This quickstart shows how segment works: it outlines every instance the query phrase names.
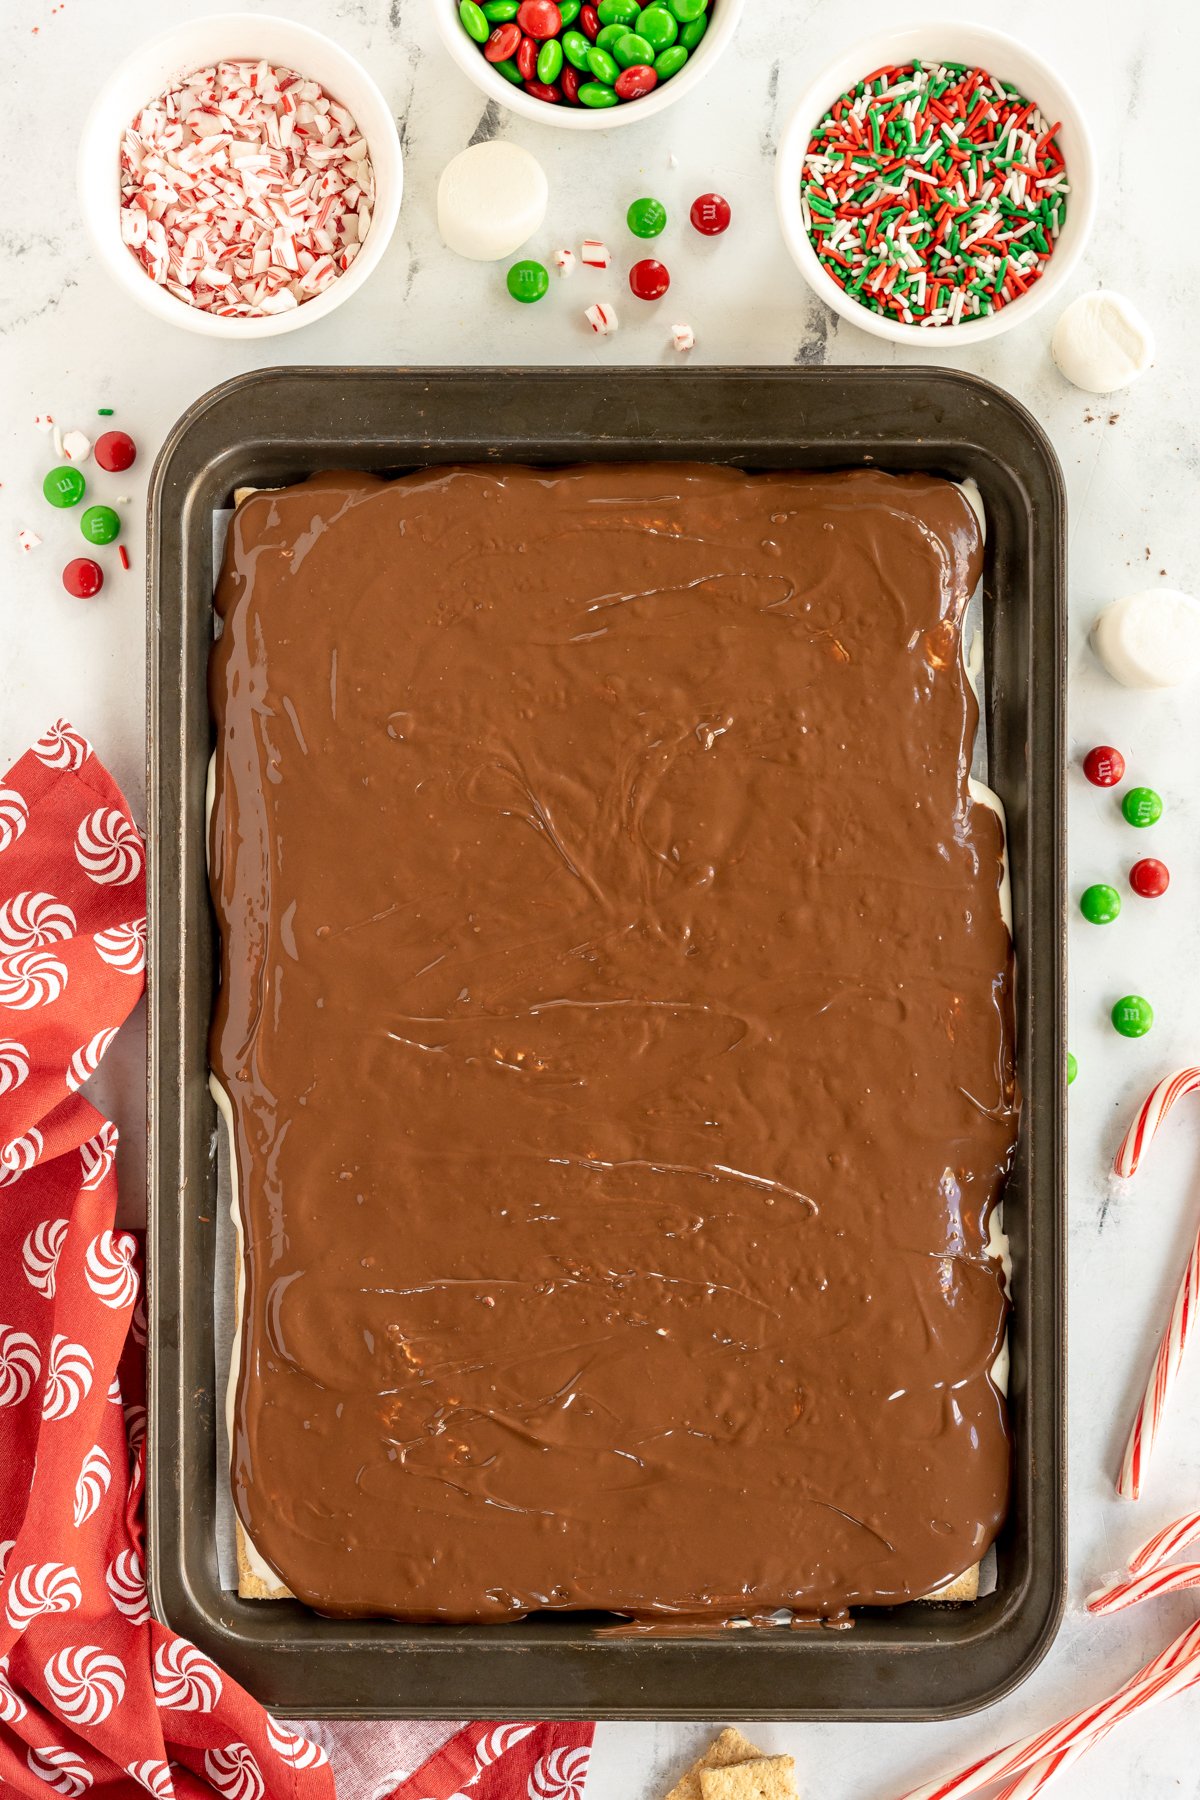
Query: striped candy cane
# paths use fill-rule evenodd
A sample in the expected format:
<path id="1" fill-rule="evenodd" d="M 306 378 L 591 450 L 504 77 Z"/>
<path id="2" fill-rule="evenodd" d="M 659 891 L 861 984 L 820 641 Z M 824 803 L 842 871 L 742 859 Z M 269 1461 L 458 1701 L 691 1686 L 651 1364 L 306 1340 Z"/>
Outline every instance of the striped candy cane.
<path id="1" fill-rule="evenodd" d="M 1169 1323 L 1160 1343 L 1151 1376 L 1131 1430 L 1117 1483 L 1118 1494 L 1124 1499 L 1139 1500 L 1148 1464 L 1172 1388 L 1177 1378 L 1200 1301 L 1200 1238 L 1198 1234 L 1175 1300 Z M 1115 1173 L 1128 1179 L 1137 1171 L 1142 1153 L 1178 1099 L 1200 1088 L 1200 1068 L 1190 1067 L 1178 1071 L 1158 1084 L 1145 1100 L 1120 1145 L 1115 1160 Z"/>
<path id="2" fill-rule="evenodd" d="M 1128 1573 L 1132 1576 L 1157 1567 L 1200 1537 L 1200 1512 L 1193 1512 L 1172 1523 L 1150 1538 L 1129 1561 Z"/>
<path id="3" fill-rule="evenodd" d="M 1131 1713 L 1200 1684 L 1200 1620 L 1185 1631 L 1110 1698 L 1082 1710 L 1047 1729 L 975 1762 L 954 1776 L 913 1791 L 904 1800 L 961 1800 L 978 1790 L 1005 1781 L 995 1800 L 1033 1800 L 1043 1787 Z M 1192 1513 L 1159 1531 L 1130 1559 L 1130 1581 L 1118 1583 L 1089 1600 L 1089 1610 L 1106 1611 L 1169 1588 L 1200 1584 L 1200 1571 L 1195 1564 L 1164 1568 L 1167 1558 L 1200 1535 L 1200 1513 Z M 1140 1582 L 1140 1591 L 1110 1606 L 1102 1603 Z M 1177 1573 L 1186 1579 L 1171 1581 Z"/>
<path id="4" fill-rule="evenodd" d="M 1168 1565 L 1169 1558 L 1200 1537 L 1200 1513 L 1191 1513 L 1173 1522 L 1150 1538 L 1130 1559 L 1126 1576 L 1118 1578 L 1089 1595 L 1086 1601 L 1087 1610 L 1094 1614 L 1104 1614 L 1121 1610 L 1143 1599 L 1200 1585 L 1200 1563 Z"/>
<path id="5" fill-rule="evenodd" d="M 1119 1691 L 1091 1724 L 1081 1723 L 1055 1752 L 1030 1766 L 998 1793 L 995 1800 L 1033 1800 L 1052 1778 L 1068 1769 L 1083 1753 L 1102 1740 L 1112 1728 L 1141 1707 L 1175 1696 L 1200 1683 L 1200 1627 L 1193 1626 Z"/>

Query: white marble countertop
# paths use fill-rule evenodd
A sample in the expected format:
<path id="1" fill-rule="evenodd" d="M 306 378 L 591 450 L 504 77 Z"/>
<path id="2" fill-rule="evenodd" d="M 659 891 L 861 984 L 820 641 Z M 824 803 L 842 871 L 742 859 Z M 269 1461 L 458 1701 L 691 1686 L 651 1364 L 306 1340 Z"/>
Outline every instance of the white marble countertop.
<path id="1" fill-rule="evenodd" d="M 1104 1173 L 1124 1120 L 1153 1079 L 1200 1054 L 1200 713 L 1196 694 L 1134 696 L 1108 682 L 1086 646 L 1096 608 L 1123 591 L 1158 581 L 1196 590 L 1199 367 L 1194 351 L 1195 231 L 1176 247 L 1189 187 L 1163 179 L 1175 156 L 1191 167 L 1187 69 L 1200 54 L 1200 12 L 1187 0 L 1130 8 L 1108 0 L 1008 0 L 1002 23 L 1037 44 L 1077 88 L 1099 139 L 1102 189 L 1097 230 L 1073 288 L 1118 285 L 1141 303 L 1158 330 L 1158 365 L 1136 388 L 1109 401 L 1091 401 L 1056 375 L 1041 319 L 954 362 L 1010 388 L 1046 425 L 1063 463 L 1070 497 L 1070 743 L 1073 758 L 1095 740 L 1115 742 L 1168 807 L 1150 845 L 1121 822 L 1110 799 L 1071 774 L 1071 895 L 1152 849 L 1170 865 L 1174 885 L 1160 903 L 1128 901 L 1118 925 L 1098 930 L 1071 913 L 1071 1040 L 1081 1071 L 1071 1095 L 1071 1569 L 1068 1614 L 1051 1656 L 1019 1692 L 985 1717 L 938 1726 L 768 1725 L 752 1731 L 763 1747 L 795 1754 L 803 1794 L 833 1800 L 888 1796 L 1111 1689 L 1197 1612 L 1186 1595 L 1100 1623 L 1081 1614 L 1081 1595 L 1160 1522 L 1200 1504 L 1200 1348 L 1186 1374 L 1140 1508 L 1116 1501 L 1111 1476 L 1194 1225 L 1199 1108 L 1178 1117 L 1129 1196 L 1111 1201 Z M 501 298 L 497 269 L 459 262 L 439 245 L 431 206 L 437 172 L 479 127 L 483 103 L 441 50 L 424 0 L 276 0 L 275 9 L 328 30 L 369 64 L 404 124 L 407 187 L 399 233 L 371 283 L 331 319 L 263 347 L 218 347 L 135 312 L 90 255 L 74 202 L 73 137 L 97 78 L 137 42 L 185 16 L 221 9 L 184 0 L 9 0 L 0 19 L 6 98 L 0 122 L 5 204 L 0 229 L 0 634 L 0 767 L 60 714 L 87 731 L 139 811 L 144 797 L 142 495 L 153 452 L 174 418 L 206 388 L 257 363 L 667 363 L 666 320 L 633 317 L 614 343 L 594 343 L 580 319 L 586 280 L 528 310 Z M 736 229 L 717 247 L 682 232 L 670 243 L 674 316 L 689 319 L 698 334 L 693 364 L 889 362 L 906 356 L 833 319 L 807 292 L 781 245 L 770 190 L 776 130 L 807 79 L 848 40 L 895 18 L 891 0 L 776 0 L 751 6 L 729 59 L 699 92 L 640 128 L 583 139 L 505 118 L 499 129 L 541 156 L 552 182 L 545 247 L 595 232 L 620 243 L 625 202 L 644 191 L 679 205 L 710 186 L 728 194 Z M 125 517 L 134 568 L 88 606 L 64 596 L 59 570 L 82 547 L 68 520 L 50 515 L 38 492 L 50 449 L 32 423 L 40 412 L 94 433 L 101 404 L 142 446 Z M 1125 1727 L 1060 1783 L 1063 1798 L 1200 1794 L 1195 1698 Z M 652 1800 L 711 1734 L 706 1727 L 642 1724 L 601 1726 L 587 1800 Z M 139 1048 L 132 1036 L 106 1086 L 126 1138 L 125 1194 L 136 1199 L 143 1092 Z M 1112 998 L 1133 989 L 1156 1004 L 1156 1029 L 1136 1044 L 1117 1038 L 1106 1021 Z M 14 538 L 25 525 L 42 532 L 44 547 L 22 558 Z M 943 12 L 985 20 L 984 5 L 943 6 Z"/>

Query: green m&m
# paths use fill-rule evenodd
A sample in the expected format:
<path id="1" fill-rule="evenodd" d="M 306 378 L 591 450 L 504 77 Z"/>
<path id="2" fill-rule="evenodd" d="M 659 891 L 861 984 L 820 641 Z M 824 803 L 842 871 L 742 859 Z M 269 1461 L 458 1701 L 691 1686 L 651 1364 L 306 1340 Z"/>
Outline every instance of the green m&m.
<path id="1" fill-rule="evenodd" d="M 578 97 L 582 105 L 595 109 L 602 109 L 617 106 L 620 102 L 613 86 L 597 81 L 591 81 L 581 85 L 578 90 Z"/>
<path id="2" fill-rule="evenodd" d="M 689 56 L 689 50 L 682 45 L 676 44 L 664 50 L 655 58 L 654 69 L 660 81 L 668 80 L 682 69 Z"/>
<path id="3" fill-rule="evenodd" d="M 1163 803 L 1160 796 L 1149 787 L 1139 786 L 1130 789 L 1122 799 L 1122 811 L 1127 822 L 1136 827 L 1142 828 L 1150 826 L 1157 822 L 1162 815 Z"/>
<path id="4" fill-rule="evenodd" d="M 86 483 L 83 474 L 75 467 L 64 465 L 51 470 L 43 480 L 43 495 L 51 505 L 60 508 L 69 508 L 79 503 L 85 493 Z"/>
<path id="5" fill-rule="evenodd" d="M 588 67 L 593 78 L 598 82 L 610 87 L 614 86 L 621 72 L 615 60 L 608 51 L 602 49 L 597 45 L 593 45 L 589 50 L 587 58 Z"/>
<path id="6" fill-rule="evenodd" d="M 544 265 L 535 260 L 524 260 L 516 263 L 509 269 L 507 277 L 508 291 L 512 298 L 524 304 L 531 304 L 543 298 L 549 289 L 549 275 Z"/>
<path id="7" fill-rule="evenodd" d="M 564 57 L 560 41 L 554 38 L 543 41 L 538 56 L 536 66 L 538 80 L 546 85 L 556 82 L 562 70 Z"/>
<path id="8" fill-rule="evenodd" d="M 674 45 L 679 33 L 679 22 L 664 3 L 650 4 L 639 13 L 635 27 L 637 34 L 650 44 L 656 53 Z"/>
<path id="9" fill-rule="evenodd" d="M 641 9 L 639 0 L 600 0 L 596 10 L 602 25 L 617 23 L 630 26 L 635 22 Z"/>
<path id="10" fill-rule="evenodd" d="M 115 541 L 120 534 L 121 524 L 119 515 L 113 508 L 106 505 L 95 505 L 86 509 L 80 520 L 81 531 L 85 538 L 94 545 L 104 545 Z"/>
<path id="11" fill-rule="evenodd" d="M 695 22 L 706 14 L 709 0 L 666 0 L 667 6 L 677 20 L 683 25 Z"/>
<path id="12" fill-rule="evenodd" d="M 622 69 L 637 66 L 648 66 L 653 63 L 655 52 L 653 46 L 645 39 L 635 32 L 625 31 L 611 47 L 611 53 Z"/>
<path id="13" fill-rule="evenodd" d="M 1094 924 L 1100 925 L 1110 923 L 1116 920 L 1121 910 L 1121 900 L 1118 891 L 1109 884 L 1099 883 L 1089 886 L 1083 893 L 1080 900 L 1080 909 L 1085 919 Z"/>
<path id="14" fill-rule="evenodd" d="M 1138 1038 L 1148 1034 L 1154 1022 L 1154 1014 L 1150 1003 L 1139 995 L 1127 995 L 1118 1000 L 1112 1009 L 1111 1018 L 1114 1027 L 1120 1035 L 1130 1038 Z"/>
<path id="15" fill-rule="evenodd" d="M 1073 1085 L 1078 1073 L 1078 1065 L 1077 1060 L 1073 1053 L 1068 1051 L 1066 1061 L 1066 1070 L 1067 1086 Z"/>
<path id="16" fill-rule="evenodd" d="M 708 24 L 707 15 L 703 14 L 681 25 L 678 43 L 689 51 L 694 50 L 706 33 Z"/>
<path id="17" fill-rule="evenodd" d="M 491 27 L 487 17 L 475 0 L 460 0 L 458 11 L 461 23 L 469 36 L 476 42 L 482 44 L 486 42 L 490 34 Z"/>
<path id="18" fill-rule="evenodd" d="M 664 230 L 667 223 L 667 212 L 665 206 L 655 198 L 647 196 L 632 201 L 627 211 L 627 224 L 633 234 L 641 238 L 650 238 L 658 235 Z"/>

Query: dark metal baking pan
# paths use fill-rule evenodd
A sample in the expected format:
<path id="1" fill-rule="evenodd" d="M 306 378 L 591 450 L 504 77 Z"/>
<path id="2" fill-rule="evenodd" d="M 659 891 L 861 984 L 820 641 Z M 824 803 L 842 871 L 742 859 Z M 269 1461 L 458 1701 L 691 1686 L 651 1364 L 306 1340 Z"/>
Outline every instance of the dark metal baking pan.
<path id="1" fill-rule="evenodd" d="M 1031 1671 L 1051 1643 L 1062 1609 L 1065 1558 L 1064 1025 L 1064 488 L 1056 457 L 1032 417 L 999 389 L 955 371 L 915 369 L 570 370 L 279 369 L 236 379 L 198 401 L 169 436 L 151 480 L 148 630 L 151 991 L 149 1027 L 150 1231 L 149 1580 L 156 1614 L 189 1636 L 273 1709 L 297 1716 L 934 1719 L 990 1705 Z M 1016 1459 L 1011 1510 L 999 1542 L 996 1590 L 971 1605 L 866 1611 L 848 1631 L 767 1629 L 645 1638 L 562 1615 L 478 1628 L 323 1620 L 294 1602 L 244 1602 L 220 1587 L 215 1532 L 215 1444 L 221 1395 L 214 1369 L 215 1114 L 206 1088 L 206 1042 L 216 967 L 205 871 L 205 781 L 212 736 L 205 689 L 214 576 L 211 518 L 240 484 L 285 484 L 332 465 L 390 472 L 462 459 L 557 463 L 594 459 L 699 458 L 753 467 L 928 469 L 979 483 L 989 521 L 983 604 L 987 678 L 982 707 L 992 781 L 1007 808 L 1017 955 L 1018 1063 L 1026 1104 L 1005 1215 L 1014 1257 L 1011 1400 Z"/>

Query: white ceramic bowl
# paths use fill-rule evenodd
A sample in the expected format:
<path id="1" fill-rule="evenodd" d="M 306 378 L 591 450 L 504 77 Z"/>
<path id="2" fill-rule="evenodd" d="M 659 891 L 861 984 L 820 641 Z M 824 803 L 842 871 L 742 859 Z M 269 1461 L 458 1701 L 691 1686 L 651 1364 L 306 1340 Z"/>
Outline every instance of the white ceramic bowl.
<path id="1" fill-rule="evenodd" d="M 209 336 L 228 339 L 251 339 L 289 332 L 325 317 L 362 286 L 383 255 L 397 223 L 403 183 L 402 157 L 394 116 L 379 89 L 361 65 L 327 36 L 279 16 L 232 13 L 196 18 L 135 51 L 105 82 L 83 128 L 76 179 L 84 220 L 106 267 L 133 300 L 169 323 Z M 369 231 L 351 267 L 321 294 L 286 313 L 255 318 L 223 318 L 189 306 L 152 281 L 122 241 L 120 227 L 119 160 L 122 132 L 142 107 L 167 88 L 175 77 L 220 60 L 253 58 L 292 68 L 317 82 L 352 113 L 366 140 L 375 175 L 375 199 Z"/>
<path id="2" fill-rule="evenodd" d="M 1028 319 L 1063 289 L 1076 267 L 1092 227 L 1096 203 L 1095 152 L 1083 112 L 1064 81 L 1024 44 L 1000 31 L 968 23 L 946 21 L 902 27 L 864 39 L 843 54 L 808 87 L 783 129 L 776 160 L 776 202 L 783 233 L 794 261 L 814 291 L 841 316 L 866 331 L 892 341 L 927 348 L 961 347 L 1004 332 Z M 1058 137 L 1070 183 L 1066 218 L 1045 273 L 1022 295 L 989 316 L 955 325 L 925 327 L 878 315 L 847 296 L 821 265 L 804 227 L 800 205 L 803 162 L 814 129 L 834 101 L 874 69 L 933 57 L 980 66 L 1014 85 L 1040 109 L 1049 122 L 1062 121 Z"/>
<path id="3" fill-rule="evenodd" d="M 708 30 L 681 72 L 638 100 L 602 110 L 549 103 L 535 99 L 501 75 L 485 59 L 480 45 L 468 36 L 458 17 L 458 0 L 430 0 L 438 29 L 453 60 L 483 94 L 520 116 L 544 125 L 575 131 L 607 130 L 649 119 L 684 97 L 703 81 L 733 37 L 745 5 L 745 0 L 710 0 L 711 21 Z"/>

